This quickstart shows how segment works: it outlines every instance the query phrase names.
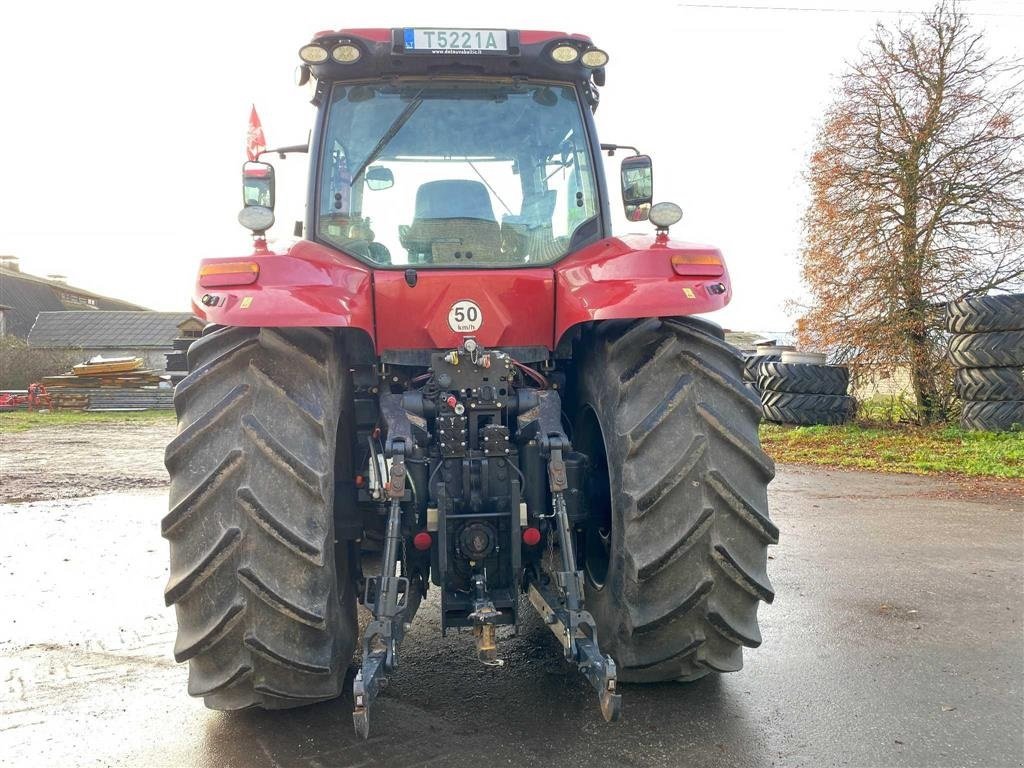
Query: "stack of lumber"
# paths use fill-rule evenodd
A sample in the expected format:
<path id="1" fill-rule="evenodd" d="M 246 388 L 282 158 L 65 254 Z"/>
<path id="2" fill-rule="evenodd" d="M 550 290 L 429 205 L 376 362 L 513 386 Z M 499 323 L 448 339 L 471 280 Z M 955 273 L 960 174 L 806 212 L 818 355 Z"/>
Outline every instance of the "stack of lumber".
<path id="1" fill-rule="evenodd" d="M 163 409 L 172 408 L 172 390 L 167 387 L 159 387 L 162 381 L 160 373 L 145 368 L 143 359 L 137 357 L 115 358 L 95 357 L 84 363 L 73 366 L 72 370 L 60 375 L 44 377 L 41 382 L 50 394 L 56 408 L 64 407 L 91 410 L 128 410 Z"/>
<path id="2" fill-rule="evenodd" d="M 86 393 L 70 392 L 59 390 L 54 390 L 51 394 L 51 401 L 55 410 L 86 410 L 89 406 L 89 395 Z"/>
<path id="3" fill-rule="evenodd" d="M 169 387 L 165 388 L 152 388 L 116 389 L 91 389 L 85 391 L 89 398 L 89 411 L 131 411 L 156 409 L 165 410 L 173 409 L 173 389 Z"/>
<path id="4" fill-rule="evenodd" d="M 73 366 L 73 370 L 61 375 L 45 377 L 41 380 L 48 390 L 64 387 L 91 388 L 97 387 L 134 388 L 156 385 L 160 383 L 160 374 L 155 371 L 145 369 L 142 358 L 108 358 L 96 357 L 85 363 Z"/>

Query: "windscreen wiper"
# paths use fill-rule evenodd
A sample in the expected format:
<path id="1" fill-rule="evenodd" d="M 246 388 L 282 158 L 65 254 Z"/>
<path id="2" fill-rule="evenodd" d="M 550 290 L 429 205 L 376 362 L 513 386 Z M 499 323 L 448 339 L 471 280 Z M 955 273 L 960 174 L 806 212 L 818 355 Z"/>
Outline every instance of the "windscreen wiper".
<path id="1" fill-rule="evenodd" d="M 465 161 L 482 181 L 488 189 L 505 209 L 509 215 L 512 215 L 512 211 L 487 180 L 470 159 L 467 157 Z"/>
<path id="2" fill-rule="evenodd" d="M 410 104 L 402 111 L 377 143 L 367 157 L 361 164 L 352 178 L 350 186 L 354 186 L 356 180 L 360 178 L 370 164 L 375 161 L 386 146 L 402 128 L 422 103 L 423 99 L 417 94 Z"/>

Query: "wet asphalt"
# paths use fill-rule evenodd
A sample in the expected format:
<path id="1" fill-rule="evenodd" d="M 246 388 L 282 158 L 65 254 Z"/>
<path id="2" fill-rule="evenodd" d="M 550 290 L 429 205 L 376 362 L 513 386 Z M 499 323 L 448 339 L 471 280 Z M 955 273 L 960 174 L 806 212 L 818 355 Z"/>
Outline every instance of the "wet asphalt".
<path id="1" fill-rule="evenodd" d="M 557 642 L 535 618 L 499 647 L 506 666 L 488 669 L 473 661 L 469 635 L 440 637 L 434 602 L 425 603 L 403 648 L 402 667 L 375 707 L 371 740 L 362 742 L 352 734 L 350 698 L 285 712 L 214 713 L 186 695 L 186 669 L 171 660 L 174 616 L 161 602 L 168 550 L 157 532 L 166 497 L 154 491 L 0 506 L 0 765 L 224 766 L 486 766 L 491 765 L 640 766 L 1021 766 L 1024 761 L 1024 486 L 987 493 L 946 480 L 782 466 L 772 488 L 773 514 L 782 532 L 769 567 L 778 598 L 760 611 L 764 646 L 747 654 L 744 671 L 687 685 L 623 686 L 623 720 L 604 724 L 590 688 L 560 660 Z"/>

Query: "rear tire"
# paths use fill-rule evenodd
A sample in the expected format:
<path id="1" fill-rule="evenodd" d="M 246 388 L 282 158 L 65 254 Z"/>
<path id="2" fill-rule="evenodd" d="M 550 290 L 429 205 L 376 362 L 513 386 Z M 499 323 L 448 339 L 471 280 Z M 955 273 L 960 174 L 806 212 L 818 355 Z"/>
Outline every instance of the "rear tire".
<path id="1" fill-rule="evenodd" d="M 760 403 L 742 383 L 743 357 L 700 323 L 685 319 L 650 320 L 604 324 L 582 345 L 577 385 L 575 447 L 591 456 L 594 469 L 589 497 L 590 515 L 583 551 L 587 604 L 597 623 L 601 648 L 615 657 L 620 681 L 637 682 L 696 679 L 712 671 L 736 671 L 742 667 L 742 648 L 761 644 L 756 614 L 760 601 L 771 601 L 775 595 L 766 571 L 768 545 L 778 541 L 778 530 L 767 513 L 767 486 L 774 474 L 774 464 L 759 446 Z"/>
<path id="2" fill-rule="evenodd" d="M 1007 431 L 1013 429 L 1024 429 L 1024 399 L 1014 401 L 964 402 L 961 417 L 961 427 L 968 430 L 989 431 Z"/>
<path id="3" fill-rule="evenodd" d="M 949 358 L 956 365 L 961 367 L 978 368 L 1013 366 L 1024 366 L 1024 330 L 970 333 L 954 335 L 951 337 L 949 345 Z"/>
<path id="4" fill-rule="evenodd" d="M 1024 367 L 996 367 L 994 368 L 962 368 L 957 370 L 954 381 L 954 387 L 957 397 L 965 401 L 991 401 L 1024 400 Z"/>
<path id="5" fill-rule="evenodd" d="M 946 329 L 954 333 L 971 333 L 1016 330 L 1024 328 L 1024 294 L 971 297 L 948 303 L 946 313 Z"/>
<path id="6" fill-rule="evenodd" d="M 355 597 L 348 564 L 349 544 L 335 545 L 333 508 L 336 435 L 345 383 L 340 347 L 334 335 L 315 329 L 220 328 L 194 343 L 188 351 L 190 373 L 174 390 L 180 431 L 166 448 L 165 461 L 171 478 L 170 511 L 162 522 L 162 533 L 170 542 L 171 573 L 165 592 L 166 603 L 175 605 L 178 623 L 175 660 L 189 662 L 189 694 L 203 697 L 209 708 L 230 710 L 256 706 L 269 709 L 293 707 L 339 696 L 354 648 L 357 631 Z"/>
<path id="7" fill-rule="evenodd" d="M 760 392 L 765 390 L 803 394 L 846 395 L 849 384 L 849 372 L 847 368 L 838 366 L 775 362 L 762 364 L 757 382 Z"/>
<path id="8" fill-rule="evenodd" d="M 839 425 L 848 421 L 855 414 L 856 403 L 853 397 L 842 395 L 797 394 L 764 390 L 761 396 L 764 416 L 767 420 L 778 423 L 800 425 Z"/>
<path id="9" fill-rule="evenodd" d="M 763 365 L 769 362 L 777 362 L 781 361 L 781 353 L 766 353 L 764 354 L 752 354 L 744 356 L 743 371 L 743 379 L 756 385 Z"/>

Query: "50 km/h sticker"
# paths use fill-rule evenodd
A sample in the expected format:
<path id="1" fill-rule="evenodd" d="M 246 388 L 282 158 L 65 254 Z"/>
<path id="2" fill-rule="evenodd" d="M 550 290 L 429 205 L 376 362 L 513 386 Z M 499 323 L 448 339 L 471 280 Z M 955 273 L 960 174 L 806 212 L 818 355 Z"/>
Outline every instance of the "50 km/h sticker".
<path id="1" fill-rule="evenodd" d="M 477 304 L 470 300 L 459 300 L 452 305 L 448 314 L 448 324 L 452 331 L 459 333 L 475 332 L 481 327 L 483 319 L 481 310 Z"/>

